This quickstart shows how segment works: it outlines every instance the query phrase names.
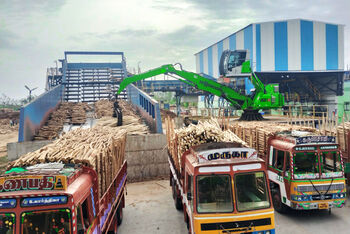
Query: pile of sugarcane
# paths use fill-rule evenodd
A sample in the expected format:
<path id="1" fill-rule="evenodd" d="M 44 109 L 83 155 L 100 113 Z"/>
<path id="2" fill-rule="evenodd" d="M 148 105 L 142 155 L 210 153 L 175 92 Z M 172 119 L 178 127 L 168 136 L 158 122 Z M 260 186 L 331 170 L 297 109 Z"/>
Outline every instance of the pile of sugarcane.
<path id="1" fill-rule="evenodd" d="M 269 137 L 276 134 L 286 132 L 290 132 L 294 130 L 301 131 L 309 132 L 311 135 L 318 134 L 318 130 L 312 127 L 303 126 L 277 123 L 264 121 L 237 121 L 227 127 L 234 132 L 239 138 L 248 143 L 249 146 L 256 149 L 260 155 L 264 156 L 267 151 L 267 142 Z"/>
<path id="2" fill-rule="evenodd" d="M 166 120 L 166 126 L 168 149 L 172 157 L 176 167 L 180 170 L 181 155 L 192 147 L 206 143 L 213 142 L 236 142 L 241 144 L 244 146 L 248 145 L 243 141 L 230 130 L 223 131 L 220 126 L 217 120 L 213 119 L 208 120 L 204 121 L 199 121 L 197 125 L 192 124 L 187 127 L 184 127 L 179 129 L 175 129 L 174 119 L 167 117 Z"/>
<path id="3" fill-rule="evenodd" d="M 134 113 L 136 113 L 136 109 L 128 102 L 124 100 L 119 100 L 118 103 L 121 109 L 122 109 L 123 115 L 123 116 L 126 115 L 133 116 L 138 118 L 138 116 Z"/>
<path id="4" fill-rule="evenodd" d="M 337 142 L 340 146 L 343 153 L 343 156 L 347 157 L 347 161 L 350 161 L 350 158 L 348 158 L 350 155 L 350 133 L 350 122 L 343 122 L 337 126 L 336 132 L 337 138 Z"/>
<path id="5" fill-rule="evenodd" d="M 129 135 L 140 135 L 149 133 L 149 129 L 142 121 L 140 117 L 135 114 L 136 110 L 133 109 L 132 105 L 124 100 L 118 100 L 119 108 L 122 110 L 123 120 L 122 126 L 118 126 L 119 129 L 125 129 Z M 96 125 L 99 126 L 113 127 L 117 127 L 118 119 L 113 117 L 113 102 L 105 99 L 99 101 L 95 103 L 95 109 L 96 117 L 100 117 L 99 118 Z"/>
<path id="6" fill-rule="evenodd" d="M 86 113 L 90 108 L 87 103 L 83 103 L 79 102 L 77 103 L 76 103 L 72 106 L 71 115 L 71 123 L 74 124 L 83 124 L 85 123 L 87 118 Z"/>
<path id="7" fill-rule="evenodd" d="M 59 135 L 63 128 L 64 123 L 80 124 L 84 124 L 86 121 L 86 111 L 91 109 L 87 103 L 82 103 L 62 102 L 57 109 L 50 114 L 49 118 L 45 124 L 45 125 L 41 127 L 35 136 L 34 140 L 56 139 Z"/>
<path id="8" fill-rule="evenodd" d="M 18 131 L 19 124 L 15 125 L 11 126 L 10 121 L 10 119 L 0 119 L 0 134 L 7 134 L 13 132 Z"/>
<path id="9" fill-rule="evenodd" d="M 118 119 L 117 118 L 109 117 L 103 117 L 97 121 L 96 127 L 97 126 L 103 126 L 113 128 L 123 129 L 126 130 L 128 135 L 139 135 L 148 134 L 149 132 L 149 128 L 143 123 L 142 123 L 140 118 L 136 116 L 127 115 L 123 115 L 123 125 L 121 126 L 117 126 Z"/>
<path id="10" fill-rule="evenodd" d="M 72 103 L 65 102 L 60 104 L 58 108 L 50 114 L 49 118 L 45 124 L 45 125 L 41 127 L 37 133 L 34 138 L 36 140 L 44 140 L 49 139 L 49 140 L 57 138 L 62 130 L 65 122 L 69 122 L 69 118 L 71 113 L 71 107 Z"/>
<path id="11" fill-rule="evenodd" d="M 125 130 L 117 128 L 97 127 L 88 129 L 77 129 L 69 132 L 59 138 L 52 143 L 45 146 L 33 152 L 28 153 L 15 161 L 9 164 L 8 169 L 15 167 L 23 167 L 42 163 L 57 162 L 80 164 L 90 167 L 97 171 L 100 189 L 100 197 L 104 193 L 112 181 L 122 164 L 124 160 L 126 134 Z"/>
<path id="12" fill-rule="evenodd" d="M 94 105 L 95 109 L 95 114 L 97 119 L 108 116 L 111 117 L 113 116 L 114 107 L 113 106 L 113 102 L 109 100 L 105 99 L 100 99 L 102 100 L 98 100 Z"/>

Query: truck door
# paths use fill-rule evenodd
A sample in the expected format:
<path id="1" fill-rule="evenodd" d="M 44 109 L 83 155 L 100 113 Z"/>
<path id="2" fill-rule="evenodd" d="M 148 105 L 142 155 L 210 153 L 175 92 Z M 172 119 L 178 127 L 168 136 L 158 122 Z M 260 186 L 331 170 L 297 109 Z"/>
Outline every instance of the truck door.
<path id="1" fill-rule="evenodd" d="M 284 182 L 288 199 L 290 199 L 290 189 L 291 169 L 290 163 L 291 161 L 290 152 L 285 152 L 284 168 L 283 173 Z"/>
<path id="2" fill-rule="evenodd" d="M 282 180 L 284 164 L 284 153 L 286 152 L 273 148 L 272 158 L 271 165 L 272 168 L 275 173 L 277 173 L 279 181 L 283 181 Z"/>
<path id="3" fill-rule="evenodd" d="M 193 176 L 188 174 L 187 175 L 187 191 L 186 191 L 188 195 L 189 197 L 190 195 L 189 204 L 190 202 L 191 213 L 193 210 L 193 201 L 194 197 L 193 180 Z"/>
<path id="4" fill-rule="evenodd" d="M 289 194 L 289 184 L 290 184 L 288 179 L 290 178 L 290 153 L 285 151 L 274 148 L 273 149 L 271 163 L 271 171 L 272 171 L 277 174 L 274 177 L 274 182 L 278 184 L 282 201 L 283 201 L 284 204 L 286 202 L 287 194 Z"/>
<path id="5" fill-rule="evenodd" d="M 77 226 L 78 234 L 88 233 L 87 232 L 88 228 L 91 226 L 92 222 L 92 214 L 91 209 L 92 211 L 91 202 L 91 198 L 89 195 L 82 203 L 78 205 L 77 210 Z"/>

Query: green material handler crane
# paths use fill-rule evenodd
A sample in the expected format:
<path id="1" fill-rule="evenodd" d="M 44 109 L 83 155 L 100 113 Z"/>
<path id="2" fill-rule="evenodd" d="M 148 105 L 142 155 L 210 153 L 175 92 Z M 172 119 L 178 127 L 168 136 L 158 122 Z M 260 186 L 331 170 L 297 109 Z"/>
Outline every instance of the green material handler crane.
<path id="1" fill-rule="evenodd" d="M 262 120 L 263 118 L 259 112 L 262 109 L 272 109 L 281 108 L 284 104 L 284 97 L 279 92 L 279 84 L 272 84 L 264 85 L 253 72 L 251 72 L 249 60 L 242 63 L 242 73 L 251 73 L 250 79 L 255 88 L 248 96 L 241 94 L 235 90 L 227 86 L 201 76 L 199 74 L 183 70 L 181 65 L 179 63 L 180 69 L 175 68 L 176 65 L 168 64 L 149 71 L 126 78 L 121 83 L 117 95 L 126 88 L 126 86 L 137 81 L 143 80 L 157 75 L 164 74 L 175 75 L 176 78 L 189 85 L 198 89 L 223 98 L 229 102 L 235 109 L 244 110 L 240 120 Z"/>

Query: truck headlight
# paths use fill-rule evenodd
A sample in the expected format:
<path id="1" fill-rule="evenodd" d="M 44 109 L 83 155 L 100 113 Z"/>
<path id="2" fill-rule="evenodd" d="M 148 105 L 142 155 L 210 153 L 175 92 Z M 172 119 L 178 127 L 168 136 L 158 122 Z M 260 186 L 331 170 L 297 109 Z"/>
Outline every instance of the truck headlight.
<path id="1" fill-rule="evenodd" d="M 269 230 L 264 233 L 266 234 L 271 234 L 271 231 Z"/>
<path id="2" fill-rule="evenodd" d="M 346 194 L 344 193 L 335 193 L 337 194 L 333 194 L 333 199 L 338 199 L 347 197 L 346 196 Z"/>

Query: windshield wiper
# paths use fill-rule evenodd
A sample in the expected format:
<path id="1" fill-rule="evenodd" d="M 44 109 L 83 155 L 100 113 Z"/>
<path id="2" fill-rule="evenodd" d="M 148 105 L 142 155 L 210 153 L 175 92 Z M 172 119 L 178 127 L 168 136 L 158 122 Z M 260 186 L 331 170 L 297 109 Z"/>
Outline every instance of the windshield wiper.
<path id="1" fill-rule="evenodd" d="M 309 180 L 316 192 L 320 195 L 322 195 L 318 190 L 314 184 L 313 183 L 311 179 Z"/>
<path id="2" fill-rule="evenodd" d="M 332 178 L 331 182 L 327 190 L 324 195 L 328 195 L 327 194 L 329 191 L 332 185 L 334 178 Z"/>

